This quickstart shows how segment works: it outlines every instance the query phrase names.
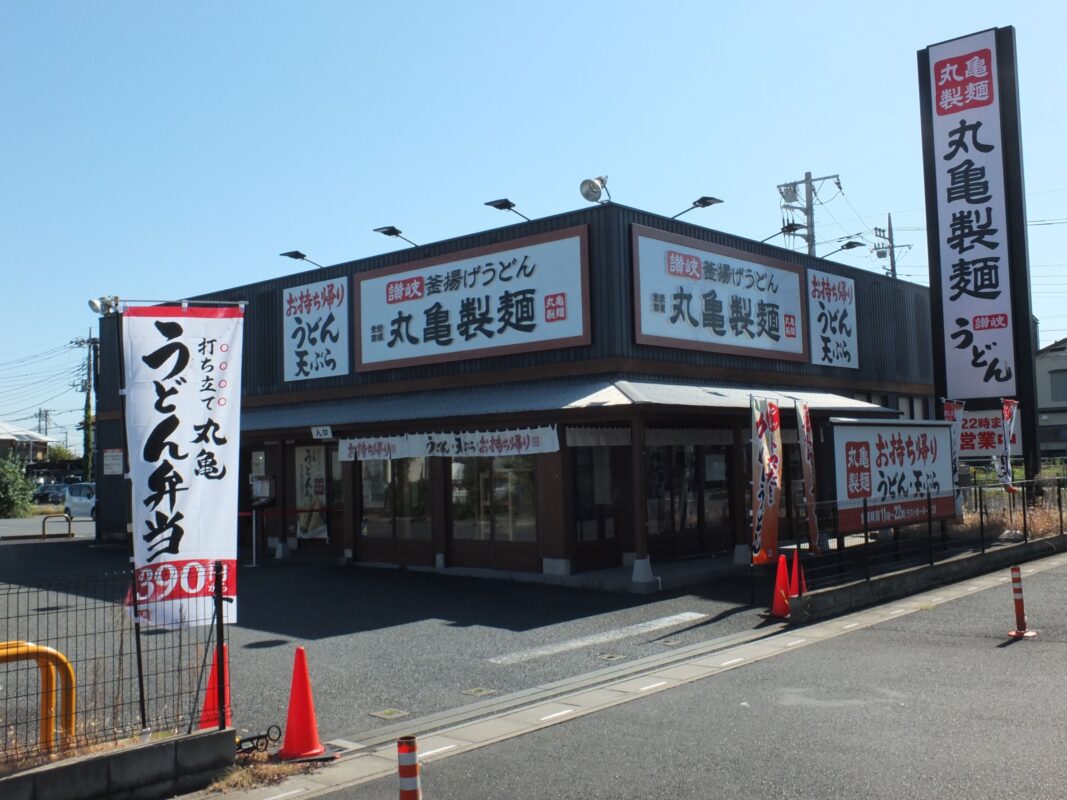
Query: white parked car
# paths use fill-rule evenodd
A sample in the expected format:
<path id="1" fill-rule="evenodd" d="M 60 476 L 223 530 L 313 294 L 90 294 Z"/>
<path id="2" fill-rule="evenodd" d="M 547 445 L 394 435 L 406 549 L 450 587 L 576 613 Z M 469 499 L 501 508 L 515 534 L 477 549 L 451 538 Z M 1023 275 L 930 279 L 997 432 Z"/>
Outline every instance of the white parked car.
<path id="1" fill-rule="evenodd" d="M 96 506 L 95 483 L 75 483 L 67 485 L 63 501 L 65 514 L 73 518 L 89 517 L 95 521 Z"/>

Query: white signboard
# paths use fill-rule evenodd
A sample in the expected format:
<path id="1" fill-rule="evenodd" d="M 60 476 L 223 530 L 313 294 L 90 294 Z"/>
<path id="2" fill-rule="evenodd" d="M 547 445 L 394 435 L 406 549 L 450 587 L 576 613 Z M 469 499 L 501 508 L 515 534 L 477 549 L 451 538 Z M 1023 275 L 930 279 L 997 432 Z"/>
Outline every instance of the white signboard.
<path id="1" fill-rule="evenodd" d="M 123 314 L 126 431 L 132 484 L 133 539 L 138 611 L 144 623 L 166 625 L 212 623 L 213 569 L 216 560 L 223 563 L 223 594 L 234 601 L 225 604 L 225 622 L 236 622 L 236 560 L 243 309 L 236 307 L 173 307 L 131 307 Z"/>
<path id="2" fill-rule="evenodd" d="M 297 507 L 296 536 L 301 539 L 328 539 L 327 515 L 326 472 L 326 447 L 322 446 L 294 447 L 295 469 L 295 500 Z"/>
<path id="3" fill-rule="evenodd" d="M 295 381 L 349 374 L 349 325 L 350 305 L 348 301 L 347 278 L 341 277 L 335 279 L 282 289 L 282 320 L 284 364 L 284 380 Z"/>
<path id="4" fill-rule="evenodd" d="M 937 237 L 939 241 L 947 396 L 960 399 L 991 398 L 1016 394 L 1010 263 L 1007 240 L 1007 224 L 995 32 L 991 30 L 929 47 L 932 133 L 937 201 Z"/>
<path id="5" fill-rule="evenodd" d="M 839 532 L 851 532 L 871 528 L 911 524 L 927 519 L 927 495 L 934 518 L 952 517 L 955 513 L 950 424 L 945 422 L 928 422 L 916 423 L 881 421 L 865 423 L 832 419 Z"/>
<path id="6" fill-rule="evenodd" d="M 586 228 L 582 226 L 475 250 L 461 254 L 356 276 L 358 370 L 371 370 L 586 344 L 590 342 Z"/>
<path id="7" fill-rule="evenodd" d="M 1002 455 L 1004 451 L 1004 427 L 1003 412 L 999 409 L 980 411 L 965 410 L 960 435 L 960 457 L 965 459 L 978 458 L 987 463 L 991 457 Z M 1011 438 L 1011 451 L 1013 456 L 1023 456 L 1020 435 L 1021 425 L 1017 415 L 1015 428 Z"/>
<path id="8" fill-rule="evenodd" d="M 382 437 L 369 437 L 341 440 L 339 444 L 339 457 L 341 461 L 361 461 L 436 456 L 465 457 L 490 457 L 555 452 L 559 450 L 557 430 L 553 425 L 543 427 L 482 432 L 466 431 L 446 433 L 412 434 Z"/>
<path id="9" fill-rule="evenodd" d="M 803 280 L 801 267 L 636 225 L 632 226 L 635 258 L 634 282 L 636 341 L 643 344 L 743 354 L 760 357 L 802 361 L 808 360 Z"/>
<path id="10" fill-rule="evenodd" d="M 124 462 L 122 449 L 104 449 L 102 452 L 102 475 L 123 475 Z"/>
<path id="11" fill-rule="evenodd" d="M 810 338 L 811 363 L 822 366 L 859 368 L 855 295 L 855 285 L 853 279 L 809 269 L 807 273 L 807 291 Z"/>

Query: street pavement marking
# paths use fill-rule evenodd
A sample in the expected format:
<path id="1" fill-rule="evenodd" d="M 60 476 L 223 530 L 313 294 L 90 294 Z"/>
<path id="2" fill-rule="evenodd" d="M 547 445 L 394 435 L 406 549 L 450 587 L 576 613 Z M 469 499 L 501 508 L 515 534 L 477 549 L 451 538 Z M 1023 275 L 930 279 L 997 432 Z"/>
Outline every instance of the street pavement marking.
<path id="1" fill-rule="evenodd" d="M 564 716 L 575 712 L 576 709 L 563 709 L 565 710 L 558 711 L 539 718 L 539 721 L 543 722 L 546 721 Z"/>
<path id="2" fill-rule="evenodd" d="M 739 663 L 745 660 L 744 657 L 738 657 L 721 663 L 720 666 L 724 667 Z"/>
<path id="3" fill-rule="evenodd" d="M 890 615 L 893 616 L 905 613 L 910 610 L 906 608 L 900 608 L 890 612 Z"/>
<path id="4" fill-rule="evenodd" d="M 434 749 L 420 754 L 419 759 L 427 758 L 433 755 L 453 749 L 458 746 L 454 744 L 451 744 Z"/>
<path id="5" fill-rule="evenodd" d="M 298 794 L 303 793 L 308 790 L 302 788 L 276 795 L 274 795 L 266 800 L 279 800 L 282 798 L 289 797 Z"/>
<path id="6" fill-rule="evenodd" d="M 843 626 L 843 629 L 846 630 L 856 627 L 858 627 L 860 623 L 856 622 L 852 622 L 854 623 L 850 623 Z"/>
<path id="7" fill-rule="evenodd" d="M 667 685 L 667 681 L 659 681 L 639 688 L 638 691 L 643 692 L 660 686 Z"/>
<path id="8" fill-rule="evenodd" d="M 677 614 L 592 635 L 569 640 L 528 650 L 516 652 L 490 658 L 490 663 L 501 665 L 511 665 L 535 659 L 627 638 L 708 618 L 706 614 L 694 612 L 684 612 Z"/>
<path id="9" fill-rule="evenodd" d="M 807 639 L 800 638 L 802 639 L 797 639 L 786 643 L 786 647 L 792 647 L 804 643 Z"/>

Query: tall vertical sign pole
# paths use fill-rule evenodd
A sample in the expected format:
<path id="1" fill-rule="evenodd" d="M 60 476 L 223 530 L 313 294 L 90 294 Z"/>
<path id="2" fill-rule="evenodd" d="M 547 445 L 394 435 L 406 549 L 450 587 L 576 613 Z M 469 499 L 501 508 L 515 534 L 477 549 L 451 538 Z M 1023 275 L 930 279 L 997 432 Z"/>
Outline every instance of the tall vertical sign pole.
<path id="1" fill-rule="evenodd" d="M 1013 28 L 991 29 L 928 47 L 918 57 L 926 196 L 935 395 L 940 417 L 942 397 L 966 400 L 972 410 L 1000 408 L 1000 398 L 1013 397 L 1020 401 L 1027 477 L 1035 476 L 1039 468 L 1034 357 L 1035 347 L 1031 310 L 1014 37 Z"/>

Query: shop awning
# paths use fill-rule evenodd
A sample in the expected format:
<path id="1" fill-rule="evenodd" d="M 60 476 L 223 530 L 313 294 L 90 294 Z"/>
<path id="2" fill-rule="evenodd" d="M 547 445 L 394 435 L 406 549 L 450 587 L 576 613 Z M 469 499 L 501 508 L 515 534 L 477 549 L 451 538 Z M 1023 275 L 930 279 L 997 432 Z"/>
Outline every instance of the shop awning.
<path id="1" fill-rule="evenodd" d="M 424 420 L 437 422 L 466 417 L 575 409 L 654 405 L 731 410 L 748 409 L 750 395 L 775 398 L 787 409 L 795 399 L 808 403 L 813 411 L 881 413 L 896 418 L 896 411 L 838 394 L 780 389 L 711 386 L 670 382 L 601 378 L 531 382 L 402 394 L 312 403 L 303 403 L 247 408 L 242 410 L 242 429 L 249 432 L 292 429 L 301 427 L 354 425 Z"/>

